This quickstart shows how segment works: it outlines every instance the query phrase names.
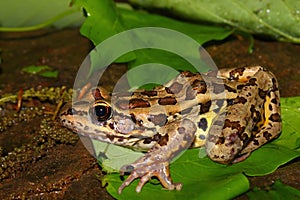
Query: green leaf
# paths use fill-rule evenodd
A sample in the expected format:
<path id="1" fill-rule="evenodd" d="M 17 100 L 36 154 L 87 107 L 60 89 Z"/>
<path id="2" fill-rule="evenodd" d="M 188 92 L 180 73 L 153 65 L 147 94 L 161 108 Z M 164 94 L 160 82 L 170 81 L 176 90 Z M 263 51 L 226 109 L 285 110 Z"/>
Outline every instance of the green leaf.
<path id="1" fill-rule="evenodd" d="M 199 1 L 193 0 L 179 0 L 175 1 L 167 0 L 163 1 L 157 0 L 129 0 L 133 4 L 137 4 L 140 6 L 153 9 L 153 8 L 166 10 L 178 17 L 178 16 L 201 23 L 205 22 L 213 24 L 218 24 L 222 26 L 227 25 L 240 30 L 254 34 L 267 35 L 279 40 L 289 41 L 297 43 L 300 43 L 300 1 L 296 0 L 291 0 L 287 1 L 281 0 L 268 1 L 254 0 L 250 1 L 246 0 L 229 0 L 217 1 L 203 0 Z"/>
<path id="2" fill-rule="evenodd" d="M 93 1 L 95 0 L 76 0 L 75 5 L 79 6 L 84 8 L 87 14 L 86 19 L 81 28 L 80 31 L 83 35 L 87 37 L 96 45 L 113 35 L 114 35 L 124 30 L 123 26 L 121 23 L 121 21 L 115 5 L 113 1 L 109 0 Z"/>
<path id="3" fill-rule="evenodd" d="M 53 78 L 57 78 L 58 76 L 58 71 L 56 70 L 52 70 L 54 69 L 46 65 L 42 65 L 38 66 L 34 65 L 30 65 L 30 66 L 23 67 L 22 70 L 24 72 L 31 74 L 37 74 L 44 77 Z"/>
<path id="4" fill-rule="evenodd" d="M 44 65 L 38 66 L 34 65 L 30 65 L 30 66 L 23 67 L 22 70 L 22 71 L 33 74 L 36 74 L 42 71 L 52 69 L 48 66 Z"/>
<path id="5" fill-rule="evenodd" d="M 80 11 L 79 7 L 74 6 L 70 7 L 70 0 L 52 0 L 51 2 L 47 0 L 11 0 L 9 1 L 0 1 L 0 31 L 27 31 L 34 30 L 45 27 L 51 25 L 57 28 L 72 27 L 81 25 L 84 19 Z"/>
<path id="6" fill-rule="evenodd" d="M 251 191 L 247 193 L 247 197 L 248 196 L 250 200 L 255 199 L 255 200 L 276 199 L 286 199 L 293 200 L 300 199 L 300 190 L 298 190 L 294 188 L 283 184 L 279 181 L 277 180 L 272 186 L 270 189 L 266 190 L 261 190 L 257 188 L 255 188 Z"/>
<path id="7" fill-rule="evenodd" d="M 132 163 L 133 162 L 143 155 L 143 153 L 141 152 L 134 151 L 130 149 L 115 145 L 110 144 L 96 140 L 92 140 L 93 145 L 97 156 L 97 158 L 103 168 L 103 170 L 109 173 L 114 172 L 118 172 L 118 171 L 123 165 Z"/>
<path id="8" fill-rule="evenodd" d="M 90 39 L 95 45 L 97 45 L 106 39 L 112 36 L 125 30 L 142 27 L 162 27 L 171 29 L 176 30 L 188 35 L 196 40 L 201 44 L 211 40 L 221 40 L 225 38 L 232 33 L 232 29 L 204 25 L 200 25 L 189 23 L 182 22 L 177 20 L 158 15 L 141 12 L 130 9 L 124 9 L 124 6 L 116 7 L 112 0 L 107 0 L 98 1 L 88 0 L 76 0 L 75 3 L 78 6 L 82 6 L 86 11 L 88 15 L 84 23 L 81 28 L 81 33 Z"/>
<path id="9" fill-rule="evenodd" d="M 108 175 L 101 181 L 108 182 L 107 190 L 115 199 L 158 199 L 156 198 L 165 199 L 186 199 L 187 197 L 190 199 L 230 199 L 248 190 L 249 186 L 248 180 L 243 174 L 232 171 L 226 165 L 222 165 L 212 162 L 207 158 L 203 159 L 199 159 L 197 155 L 198 151 L 197 149 L 193 149 L 185 152 L 171 167 L 171 171 L 172 177 L 175 182 L 183 182 L 183 187 L 181 191 L 170 191 L 163 189 L 160 184 L 147 183 L 147 186 L 142 189 L 141 193 L 137 194 L 135 191 L 135 187 L 137 186 L 138 180 L 136 180 L 128 187 L 124 189 L 121 195 L 117 194 L 118 187 L 123 183 L 119 175 L 115 174 Z"/>
<path id="10" fill-rule="evenodd" d="M 290 98 L 281 98 L 283 125 L 283 131 L 279 138 L 261 147 L 252 153 L 251 156 L 244 161 L 233 165 L 224 165 L 213 162 L 207 157 L 203 157 L 203 149 L 190 149 L 184 152 L 184 154 L 172 163 L 170 167 L 172 177 L 175 182 L 183 182 L 183 187 L 182 191 L 168 191 L 162 188 L 160 184 L 150 182 L 145 185 L 140 194 L 136 194 L 134 190 L 139 180 L 135 180 L 132 184 L 125 188 L 121 195 L 117 195 L 117 189 L 124 182 L 120 178 L 119 174 L 109 174 L 104 177 L 103 182 L 108 183 L 107 190 L 114 198 L 121 199 L 127 199 L 131 198 L 140 199 L 155 199 L 159 198 L 178 199 L 186 199 L 187 195 L 191 199 L 229 199 L 237 196 L 243 193 L 249 189 L 249 184 L 245 174 L 249 176 L 259 176 L 268 174 L 272 172 L 280 166 L 295 158 L 300 156 L 300 129 L 298 124 L 300 116 L 300 97 L 294 97 Z M 123 164 L 119 162 L 119 167 Z M 130 153 L 126 156 L 130 157 Z"/>
<path id="11" fill-rule="evenodd" d="M 187 22 L 177 20 L 163 16 L 139 11 L 125 9 L 119 8 L 120 12 L 126 26 L 126 29 L 129 29 L 141 27 L 161 27 L 170 29 L 178 31 L 189 36 L 194 39 L 201 44 L 203 44 L 208 41 L 215 40 L 221 40 L 227 37 L 232 33 L 232 29 L 221 27 L 211 26 L 203 24 L 198 24 Z"/>
<path id="12" fill-rule="evenodd" d="M 280 138 L 280 140 L 275 140 L 274 143 L 280 145 L 288 147 L 291 149 L 295 149 L 300 151 L 300 126 L 299 122 L 300 110 L 300 97 L 294 97 L 290 98 L 281 98 L 281 109 L 282 113 L 283 127 L 284 131 L 288 132 L 290 134 L 282 134 Z"/>
<path id="13" fill-rule="evenodd" d="M 41 72 L 40 75 L 41 76 L 49 78 L 57 78 L 58 76 L 58 71 L 56 70 L 54 71 L 49 71 Z"/>
<path id="14" fill-rule="evenodd" d="M 113 62 L 129 62 L 129 69 L 149 63 L 162 64 L 175 69 L 195 71 L 195 68 L 199 68 L 204 66 L 195 66 L 185 61 L 188 57 L 193 60 L 197 60 L 201 63 L 201 52 L 199 52 L 200 45 L 208 41 L 224 39 L 234 31 L 232 29 L 187 23 L 161 16 L 122 8 L 116 8 L 112 1 L 106 0 L 105 1 L 77 0 L 76 5 L 84 7 L 88 14 L 87 18 L 81 29 L 81 33 L 93 41 L 95 45 L 101 44 L 95 50 L 91 52 L 91 66 L 89 74 L 91 74 L 95 71 L 105 67 Z M 180 37 L 172 35 L 160 35 L 161 31 L 149 40 L 150 34 L 145 32 L 139 33 L 135 32 L 133 36 L 120 31 L 129 30 L 142 27 L 159 27 L 174 30 L 179 32 L 197 43 L 197 47 L 191 46 L 184 40 L 176 40 Z M 133 87 L 144 81 L 145 74 L 140 70 L 138 74 L 129 73 L 128 79 L 131 86 Z M 201 69 L 203 71 L 208 70 L 213 64 Z M 165 81 L 164 77 L 159 79 L 158 83 Z M 173 49 L 181 51 L 173 52 Z M 152 77 L 156 76 L 152 72 Z M 134 49 L 137 45 L 139 48 Z M 171 75 L 166 78 L 170 79 Z M 122 39 L 114 39 L 120 37 Z"/>
<path id="15" fill-rule="evenodd" d="M 175 73 L 169 73 L 164 70 L 171 71 L 165 68 L 170 67 L 179 70 L 199 71 L 203 72 L 215 66 L 214 65 L 213 61 L 209 61 L 207 66 L 195 66 L 185 60 L 188 56 L 189 57 L 195 60 L 201 60 L 200 56 L 201 52 L 194 51 L 193 47 L 189 48 L 190 41 L 178 37 L 174 34 L 169 36 L 173 41 L 170 45 L 167 42 L 168 37 L 166 37 L 160 41 L 165 44 L 165 48 L 170 50 L 168 51 L 160 49 L 143 49 L 135 52 L 137 58 L 128 64 L 129 70 L 146 64 L 147 67 L 143 66 L 144 70 L 134 71 L 134 73 L 129 71 L 128 78 L 130 86 L 141 86 L 141 82 L 145 81 L 145 77 L 151 74 L 151 81 L 154 81 L 153 77 L 160 79 L 154 83 L 159 84 L 173 78 Z M 174 30 L 186 35 L 187 36 L 199 43 L 199 47 L 206 42 L 212 40 L 222 40 L 232 33 L 231 29 L 202 25 L 198 25 L 180 21 L 165 17 L 153 14 L 149 14 L 144 12 L 133 11 L 124 9 L 120 9 L 123 18 L 126 23 L 126 28 L 149 27 L 160 27 Z M 178 45 L 181 49 L 186 51 L 186 54 L 176 54 L 175 49 L 175 45 Z M 159 71 L 157 66 L 161 66 L 162 67 Z M 149 89 L 154 86 L 151 85 L 147 88 Z M 151 67 L 157 69 L 152 71 Z M 166 65 L 163 68 L 160 64 Z M 142 38 L 145 35 L 141 35 Z M 203 54 L 207 55 L 203 51 Z M 204 62 L 207 61 L 203 59 Z"/>

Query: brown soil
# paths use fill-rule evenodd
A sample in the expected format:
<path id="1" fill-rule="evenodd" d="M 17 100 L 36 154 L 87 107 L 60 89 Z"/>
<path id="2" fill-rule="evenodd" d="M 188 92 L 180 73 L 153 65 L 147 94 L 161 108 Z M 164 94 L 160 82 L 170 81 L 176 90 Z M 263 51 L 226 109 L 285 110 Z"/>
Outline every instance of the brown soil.
<path id="1" fill-rule="evenodd" d="M 1 60 L 0 67 L 0 96 L 7 93 L 16 93 L 21 89 L 26 89 L 34 87 L 59 86 L 64 85 L 71 88 L 75 79 L 77 70 L 91 48 L 90 42 L 81 36 L 78 29 L 64 29 L 66 30 L 54 31 L 44 30 L 35 32 L 23 33 L 0 33 L 0 56 Z M 102 186 L 96 175 L 101 177 L 102 173 L 96 162 L 79 140 L 70 142 L 64 142 L 55 140 L 55 144 L 49 145 L 37 154 L 34 159 L 28 158 L 29 162 L 16 170 L 11 169 L 6 178 L 0 180 L 0 199 L 36 198 L 53 199 L 113 199 Z M 271 70 L 278 78 L 282 97 L 300 96 L 300 46 L 295 44 L 255 40 L 253 54 L 248 54 L 249 41 L 238 36 L 233 36 L 223 42 L 216 42 L 206 45 L 206 49 L 210 54 L 218 67 L 232 67 L 250 65 L 261 65 Z M 35 130 L 39 127 L 41 118 L 38 120 L 16 123 L 11 127 L 0 133 L 0 144 L 2 148 L 0 156 L 5 157 L 16 148 L 29 144 L 39 133 Z M 298 159 L 287 164 L 269 175 L 261 177 L 250 177 L 251 187 L 256 186 L 261 187 L 270 186 L 275 180 L 280 179 L 285 183 L 300 190 L 300 160 Z M 27 74 L 21 71 L 22 67 L 32 65 L 48 65 L 60 71 L 58 79 L 44 78 L 39 76 Z M 107 76 L 109 80 L 116 73 L 118 77 L 126 69 L 122 66 L 114 69 Z M 242 195 L 239 199 L 246 199 Z"/>

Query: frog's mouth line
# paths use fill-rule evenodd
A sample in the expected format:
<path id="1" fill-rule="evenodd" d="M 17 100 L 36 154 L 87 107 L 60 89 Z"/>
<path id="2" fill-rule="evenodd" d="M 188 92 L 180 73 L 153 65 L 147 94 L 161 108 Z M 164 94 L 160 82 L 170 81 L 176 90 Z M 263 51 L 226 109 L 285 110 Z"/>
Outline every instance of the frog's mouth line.
<path id="1" fill-rule="evenodd" d="M 98 124 L 94 124 L 89 121 L 88 116 L 83 114 L 85 112 L 72 112 L 72 114 L 68 113 L 67 115 L 68 111 L 60 113 L 60 121 L 65 127 L 81 136 L 86 137 L 104 142 L 116 144 L 116 145 L 127 146 L 131 148 L 137 143 L 143 141 L 147 139 L 150 141 L 154 140 L 150 137 L 141 135 L 139 132 L 143 131 L 141 130 L 135 130 L 138 132 L 134 134 L 115 133 L 112 136 L 112 134 L 107 127 L 107 131 L 102 131 L 97 128 Z M 85 125 L 89 123 L 89 126 Z M 104 123 L 106 122 L 101 122 Z"/>

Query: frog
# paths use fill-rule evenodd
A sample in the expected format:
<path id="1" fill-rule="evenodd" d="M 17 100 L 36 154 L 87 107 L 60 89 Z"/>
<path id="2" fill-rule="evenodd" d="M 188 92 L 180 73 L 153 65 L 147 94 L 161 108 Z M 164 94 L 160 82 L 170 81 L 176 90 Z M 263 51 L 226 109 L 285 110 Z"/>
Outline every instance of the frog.
<path id="1" fill-rule="evenodd" d="M 224 164 L 233 164 L 245 160 L 252 152 L 268 142 L 278 137 L 281 132 L 281 126 L 280 97 L 277 79 L 273 73 L 261 66 L 245 66 L 247 67 L 226 68 L 204 73 L 185 71 L 181 72 L 173 79 L 162 85 L 156 86 L 152 90 L 138 89 L 134 91 L 122 91 L 110 93 L 100 86 L 92 88 L 81 98 L 65 105 L 59 115 L 61 123 L 66 127 L 83 136 L 104 142 L 130 148 L 136 151 L 145 152 L 144 156 L 139 158 L 134 162 L 120 167 L 120 174 L 131 173 L 118 189 L 119 194 L 136 179 L 140 179 L 135 192 L 141 192 L 142 188 L 152 177 L 156 177 L 164 188 L 168 190 L 182 190 L 182 183 L 173 181 L 170 172 L 170 164 L 172 160 L 186 149 L 204 147 L 207 155 L 212 161 Z"/>

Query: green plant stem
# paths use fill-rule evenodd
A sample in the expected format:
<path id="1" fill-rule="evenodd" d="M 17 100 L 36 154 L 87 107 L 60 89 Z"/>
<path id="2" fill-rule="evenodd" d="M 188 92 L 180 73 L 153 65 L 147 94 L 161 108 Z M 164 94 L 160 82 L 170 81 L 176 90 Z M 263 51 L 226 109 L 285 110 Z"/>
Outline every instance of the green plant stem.
<path id="1" fill-rule="evenodd" d="M 18 32 L 31 31 L 40 29 L 49 26 L 55 22 L 63 18 L 76 12 L 78 12 L 79 11 L 75 9 L 71 9 L 71 10 L 66 11 L 55 16 L 56 17 L 51 18 L 48 20 L 44 22 L 33 26 L 23 27 L 0 27 L 0 32 Z"/>

